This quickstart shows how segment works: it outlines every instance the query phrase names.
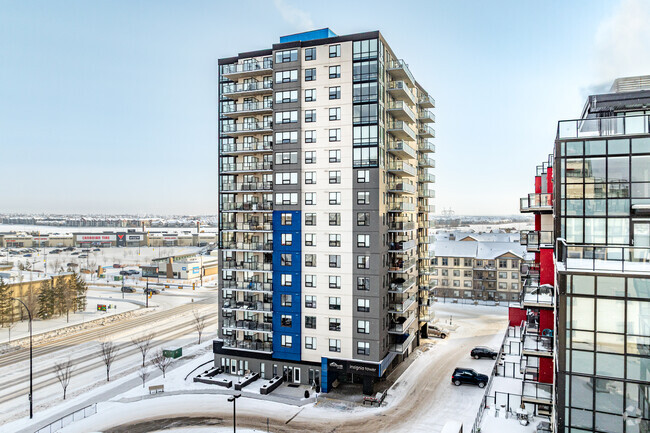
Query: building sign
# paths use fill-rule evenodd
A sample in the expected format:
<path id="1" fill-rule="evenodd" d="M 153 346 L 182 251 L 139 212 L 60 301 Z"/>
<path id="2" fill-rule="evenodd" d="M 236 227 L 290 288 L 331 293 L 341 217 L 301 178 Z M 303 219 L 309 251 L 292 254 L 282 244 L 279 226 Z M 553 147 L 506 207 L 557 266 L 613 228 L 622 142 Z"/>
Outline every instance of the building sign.
<path id="1" fill-rule="evenodd" d="M 340 373 L 348 373 L 365 375 L 372 376 L 379 376 L 380 369 L 378 364 L 374 364 L 343 360 L 339 360 L 329 359 L 327 364 L 328 368 L 328 371 Z"/>
<path id="2" fill-rule="evenodd" d="M 116 240 L 116 236 L 113 234 L 109 235 L 103 234 L 99 235 L 77 235 L 77 241 L 80 242 L 112 242 Z"/>
<path id="3" fill-rule="evenodd" d="M 143 235 L 128 235 L 127 238 L 128 241 L 142 241 L 143 239 Z"/>
<path id="4" fill-rule="evenodd" d="M 97 304 L 97 311 L 107 311 L 107 306 L 104 304 Z"/>
<path id="5" fill-rule="evenodd" d="M 177 240 L 177 236 L 164 236 L 163 239 L 166 240 Z"/>

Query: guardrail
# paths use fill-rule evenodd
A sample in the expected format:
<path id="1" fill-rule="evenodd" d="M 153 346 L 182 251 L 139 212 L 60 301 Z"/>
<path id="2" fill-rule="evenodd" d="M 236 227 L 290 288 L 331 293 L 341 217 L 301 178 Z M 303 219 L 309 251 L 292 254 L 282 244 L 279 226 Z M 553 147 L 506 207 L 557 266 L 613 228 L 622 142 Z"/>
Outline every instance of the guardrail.
<path id="1" fill-rule="evenodd" d="M 85 407 L 64 416 L 41 428 L 34 433 L 53 433 L 58 431 L 71 424 L 76 421 L 86 418 L 97 413 L 97 403 L 93 404 Z"/>
<path id="2" fill-rule="evenodd" d="M 568 245 L 564 239 L 558 237 L 556 246 L 557 262 L 563 264 L 566 270 L 608 271 L 623 272 L 632 272 L 646 273 L 650 272 L 650 247 L 642 247 L 624 246 L 616 247 L 592 245 Z"/>

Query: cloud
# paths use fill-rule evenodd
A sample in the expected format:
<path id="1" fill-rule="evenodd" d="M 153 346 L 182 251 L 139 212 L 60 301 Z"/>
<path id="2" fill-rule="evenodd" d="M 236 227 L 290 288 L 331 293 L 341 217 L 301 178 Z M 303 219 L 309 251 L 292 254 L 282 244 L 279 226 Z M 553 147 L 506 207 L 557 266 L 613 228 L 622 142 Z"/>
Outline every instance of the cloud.
<path id="1" fill-rule="evenodd" d="M 294 26 L 299 30 L 310 30 L 314 28 L 314 24 L 309 13 L 289 4 L 284 0 L 274 0 L 274 4 L 276 8 L 280 13 L 286 22 Z"/>
<path id="2" fill-rule="evenodd" d="M 650 75 L 650 13 L 650 2 L 643 0 L 622 0 L 612 15 L 601 22 L 597 29 L 595 37 L 596 57 L 596 81 L 600 82 L 609 81 L 619 77 L 642 75 Z"/>

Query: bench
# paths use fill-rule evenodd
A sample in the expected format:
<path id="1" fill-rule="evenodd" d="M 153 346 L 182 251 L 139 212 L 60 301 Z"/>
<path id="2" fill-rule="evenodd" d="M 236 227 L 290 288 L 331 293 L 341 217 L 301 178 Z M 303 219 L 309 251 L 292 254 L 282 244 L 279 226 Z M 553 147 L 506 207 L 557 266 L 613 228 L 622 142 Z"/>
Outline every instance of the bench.
<path id="1" fill-rule="evenodd" d="M 375 396 L 364 396 L 363 398 L 363 402 L 364 406 L 368 401 L 372 407 L 375 403 L 376 404 L 380 407 L 387 394 L 386 390 L 382 393 L 378 392 Z"/>
<path id="2" fill-rule="evenodd" d="M 164 391 L 164 385 L 155 385 L 153 386 L 149 386 L 149 393 L 152 394 L 163 393 Z"/>

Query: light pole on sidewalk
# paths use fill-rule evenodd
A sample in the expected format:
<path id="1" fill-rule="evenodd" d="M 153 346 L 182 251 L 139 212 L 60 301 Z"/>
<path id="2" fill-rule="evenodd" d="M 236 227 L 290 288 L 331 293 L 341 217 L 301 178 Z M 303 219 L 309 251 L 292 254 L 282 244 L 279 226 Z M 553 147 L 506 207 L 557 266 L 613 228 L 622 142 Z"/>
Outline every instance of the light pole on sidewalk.
<path id="1" fill-rule="evenodd" d="M 30 353 L 29 357 L 30 373 L 29 372 L 30 378 L 29 403 L 30 408 L 29 409 L 30 415 L 30 419 L 34 418 L 33 417 L 33 361 L 32 330 L 32 314 L 30 310 L 27 306 L 21 299 L 17 298 L 10 298 L 21 303 L 26 310 L 28 314 L 29 322 L 30 344 Z"/>
<path id="2" fill-rule="evenodd" d="M 242 394 L 236 394 L 228 398 L 228 401 L 233 403 L 233 432 L 236 433 L 236 399 L 240 398 Z"/>

